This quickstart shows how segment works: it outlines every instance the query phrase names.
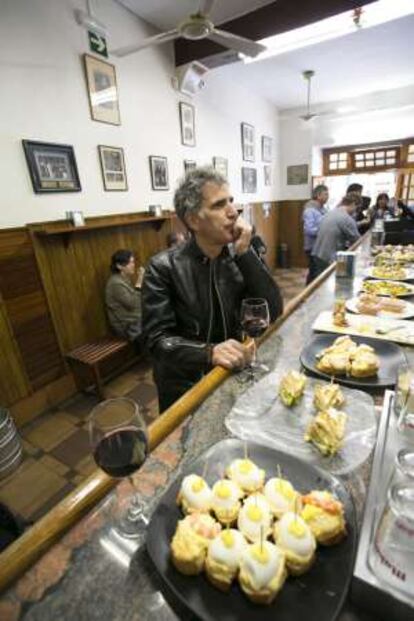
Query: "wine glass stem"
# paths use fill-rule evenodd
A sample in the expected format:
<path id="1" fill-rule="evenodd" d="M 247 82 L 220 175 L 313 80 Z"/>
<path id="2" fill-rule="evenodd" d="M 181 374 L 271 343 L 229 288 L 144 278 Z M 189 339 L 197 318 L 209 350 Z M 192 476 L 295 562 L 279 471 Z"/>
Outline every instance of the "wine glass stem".
<path id="1" fill-rule="evenodd" d="M 142 501 L 139 496 L 138 492 L 135 485 L 134 479 L 131 474 L 128 479 L 133 489 L 132 497 L 129 505 L 128 512 L 128 517 L 133 521 L 143 518 L 143 505 Z"/>
<path id="2" fill-rule="evenodd" d="M 253 338 L 253 350 L 252 363 L 255 364 L 256 364 L 257 360 L 257 347 L 256 340 L 257 339 Z"/>

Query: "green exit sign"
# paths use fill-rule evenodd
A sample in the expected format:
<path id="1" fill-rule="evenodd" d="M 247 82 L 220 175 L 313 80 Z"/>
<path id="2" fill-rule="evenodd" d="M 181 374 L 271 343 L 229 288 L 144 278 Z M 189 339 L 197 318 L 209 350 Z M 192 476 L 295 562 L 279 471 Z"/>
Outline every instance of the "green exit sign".
<path id="1" fill-rule="evenodd" d="M 106 57 L 108 57 L 107 45 L 105 37 L 96 33 L 92 31 L 88 31 L 89 45 L 91 51 Z"/>

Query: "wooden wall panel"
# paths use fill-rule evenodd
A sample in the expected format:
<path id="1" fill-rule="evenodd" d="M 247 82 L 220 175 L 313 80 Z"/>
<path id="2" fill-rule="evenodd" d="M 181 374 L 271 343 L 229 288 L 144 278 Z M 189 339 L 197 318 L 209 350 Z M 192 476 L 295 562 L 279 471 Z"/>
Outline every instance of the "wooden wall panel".
<path id="1" fill-rule="evenodd" d="M 274 269 L 276 266 L 276 255 L 279 235 L 278 231 L 279 223 L 279 208 L 275 203 L 271 203 L 270 213 L 266 216 L 264 212 L 262 203 L 257 203 L 253 205 L 253 223 L 255 224 L 257 233 L 264 241 L 267 247 L 267 252 L 265 258 L 267 264 L 270 269 Z"/>
<path id="2" fill-rule="evenodd" d="M 29 395 L 40 387 L 61 376 L 64 371 L 63 361 L 60 353 L 47 302 L 39 274 L 30 237 L 25 229 L 0 230 L 0 290 L 2 298 L 2 318 L 1 339 L 3 359 L 2 364 L 3 376 L 9 379 L 0 386 L 0 402 L 9 405 Z"/>
<path id="3" fill-rule="evenodd" d="M 303 226 L 302 217 L 305 200 L 291 200 L 289 201 L 279 201 L 277 204 L 279 208 L 279 243 L 287 243 L 289 248 L 290 262 L 291 267 L 307 267 L 308 261 L 303 249 Z"/>

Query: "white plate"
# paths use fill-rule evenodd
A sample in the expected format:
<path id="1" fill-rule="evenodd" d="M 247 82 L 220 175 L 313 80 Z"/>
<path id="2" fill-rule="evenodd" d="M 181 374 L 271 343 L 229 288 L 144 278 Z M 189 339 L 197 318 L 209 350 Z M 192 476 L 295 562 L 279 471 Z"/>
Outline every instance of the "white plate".
<path id="1" fill-rule="evenodd" d="M 404 278 L 400 278 L 384 277 L 375 276 L 373 273 L 374 267 L 371 267 L 366 269 L 364 273 L 366 277 L 367 277 L 379 280 L 398 281 L 414 280 L 414 269 L 405 267 L 400 268 L 405 271 L 406 275 Z"/>
<path id="2" fill-rule="evenodd" d="M 304 434 L 309 424 L 317 412 L 313 404 L 314 384 L 327 384 L 322 380 L 318 380 L 308 377 L 305 392 L 298 404 L 290 408 L 284 405 L 278 395 L 279 383 L 287 369 L 277 369 L 252 386 L 239 397 L 225 420 L 226 427 L 234 435 L 243 440 L 253 440 L 259 443 L 285 452 L 335 474 L 344 474 L 352 471 L 368 458 L 375 442 L 377 424 L 372 396 L 358 390 L 354 390 L 341 386 L 346 402 L 340 409 L 347 414 L 344 444 L 338 453 L 332 457 L 323 456 L 314 445 L 304 440 Z"/>
<path id="3" fill-rule="evenodd" d="M 376 316 L 379 317 L 389 318 L 408 319 L 414 317 L 414 304 L 409 301 L 404 302 L 405 306 L 402 312 L 379 311 Z M 359 298 L 357 297 L 346 300 L 346 306 L 347 310 L 352 312 L 356 314 L 366 314 L 360 312 L 357 307 L 358 302 Z"/>

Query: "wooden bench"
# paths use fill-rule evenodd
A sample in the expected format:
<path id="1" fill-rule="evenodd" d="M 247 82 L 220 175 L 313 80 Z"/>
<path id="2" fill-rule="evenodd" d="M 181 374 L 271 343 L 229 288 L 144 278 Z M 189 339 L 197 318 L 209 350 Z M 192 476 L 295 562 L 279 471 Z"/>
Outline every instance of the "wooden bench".
<path id="1" fill-rule="evenodd" d="M 65 357 L 69 362 L 74 372 L 76 382 L 79 388 L 83 389 L 79 380 L 77 369 L 79 365 L 84 368 L 88 368 L 92 373 L 93 378 L 98 394 L 101 399 L 105 399 L 104 388 L 100 365 L 115 355 L 124 351 L 131 350 L 131 343 L 125 339 L 113 336 L 110 336 L 79 346 L 67 353 Z M 136 359 L 137 354 L 129 360 L 128 366 Z M 119 372 L 125 368 L 125 365 L 117 369 Z"/>

